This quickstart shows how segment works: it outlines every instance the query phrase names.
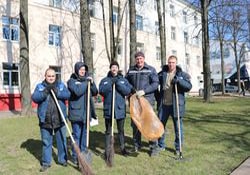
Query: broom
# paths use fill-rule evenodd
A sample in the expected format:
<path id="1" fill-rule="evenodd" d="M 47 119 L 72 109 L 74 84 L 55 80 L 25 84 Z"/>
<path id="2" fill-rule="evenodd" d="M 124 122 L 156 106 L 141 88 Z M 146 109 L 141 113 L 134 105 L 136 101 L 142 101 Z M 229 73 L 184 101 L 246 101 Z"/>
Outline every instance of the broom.
<path id="1" fill-rule="evenodd" d="M 79 164 L 81 168 L 80 169 L 82 174 L 85 175 L 92 175 L 95 173 L 93 173 L 91 168 L 85 160 L 81 153 L 79 146 L 78 146 L 73 137 L 70 130 L 68 125 L 64 117 L 64 115 L 61 109 L 57 99 L 53 90 L 51 88 L 51 93 L 56 103 L 58 109 L 60 113 L 60 115 L 66 127 L 70 137 L 73 144 L 74 149 L 76 152 Z"/>
<path id="2" fill-rule="evenodd" d="M 112 94 L 112 112 L 111 116 L 112 114 L 111 119 L 111 135 L 110 144 L 108 146 L 106 154 L 106 162 L 107 166 L 111 167 L 113 166 L 114 152 L 114 130 L 113 132 L 114 128 L 114 114 L 115 98 L 115 82 L 113 85 L 112 91 L 113 89 Z"/>

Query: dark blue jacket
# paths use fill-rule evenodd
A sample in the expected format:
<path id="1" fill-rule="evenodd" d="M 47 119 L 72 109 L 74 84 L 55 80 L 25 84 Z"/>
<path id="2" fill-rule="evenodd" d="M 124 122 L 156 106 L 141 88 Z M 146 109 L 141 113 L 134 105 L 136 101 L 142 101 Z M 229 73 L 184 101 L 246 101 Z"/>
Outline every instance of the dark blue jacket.
<path id="1" fill-rule="evenodd" d="M 177 90 L 178 92 L 179 108 L 180 116 L 183 117 L 184 117 L 185 113 L 185 92 L 191 91 L 192 85 L 190 81 L 190 75 L 186 74 L 188 73 L 183 72 L 181 68 L 177 66 L 176 69 L 176 76 L 178 76 Z M 162 103 L 164 95 L 164 91 L 163 88 L 166 82 L 167 77 L 168 67 L 167 65 L 164 65 L 161 72 L 158 73 L 160 84 L 160 90 L 157 94 L 157 101 L 159 109 L 160 111 Z M 176 110 L 176 101 L 175 88 L 173 85 L 173 91 L 172 95 L 174 111 L 174 117 L 177 117 Z"/>
<path id="2" fill-rule="evenodd" d="M 158 75 L 154 67 L 148 65 L 145 63 L 143 68 L 140 70 L 138 69 L 136 65 L 130 67 L 126 75 L 126 78 L 129 82 L 137 91 L 140 90 L 144 90 L 145 94 L 144 97 L 149 101 L 151 105 L 154 105 L 155 99 L 154 94 L 158 87 L 159 83 Z"/>
<path id="3" fill-rule="evenodd" d="M 87 112 L 87 87 L 88 85 L 87 74 L 81 81 L 75 73 L 71 75 L 71 76 L 67 83 L 68 87 L 69 91 L 70 89 L 71 95 L 69 101 L 69 109 L 68 107 L 69 120 L 73 122 L 76 121 L 81 121 L 85 123 L 86 122 Z M 93 83 L 95 82 L 91 83 L 90 92 L 90 97 L 98 94 L 98 90 L 95 83 Z"/>
<path id="4" fill-rule="evenodd" d="M 39 119 L 39 123 L 44 123 L 45 121 L 46 113 L 49 103 L 49 98 L 53 98 L 51 94 L 47 92 L 46 93 L 46 88 L 47 84 L 44 82 L 38 84 L 37 85 L 31 97 L 34 102 L 38 104 L 37 114 L 38 114 Z M 66 86 L 61 82 L 56 82 L 56 96 L 59 104 L 61 108 L 65 118 L 67 118 L 65 100 L 69 99 L 70 95 L 70 93 Z"/>
<path id="5" fill-rule="evenodd" d="M 129 95 L 131 93 L 132 87 L 126 79 L 120 74 L 116 76 L 117 80 L 115 84 L 115 90 L 116 88 L 115 95 L 115 104 L 114 109 L 115 113 L 114 117 L 117 119 L 121 119 L 126 117 L 126 105 L 125 96 Z M 103 78 L 100 83 L 99 86 L 99 92 L 104 98 L 104 103 L 103 108 L 104 114 L 104 118 L 111 118 L 112 116 L 112 92 L 112 78 L 113 78 L 110 72 L 109 72 L 107 76 L 108 77 Z"/>

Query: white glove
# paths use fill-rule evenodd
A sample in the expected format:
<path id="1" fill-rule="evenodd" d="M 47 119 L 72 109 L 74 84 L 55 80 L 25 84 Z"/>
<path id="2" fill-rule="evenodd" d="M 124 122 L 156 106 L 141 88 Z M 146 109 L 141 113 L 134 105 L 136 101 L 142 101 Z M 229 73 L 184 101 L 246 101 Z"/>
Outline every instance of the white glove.
<path id="1" fill-rule="evenodd" d="M 89 76 L 88 78 L 87 76 L 87 80 L 91 82 L 92 84 L 93 82 L 93 78 Z"/>
<path id="2" fill-rule="evenodd" d="M 146 95 L 145 94 L 144 90 L 140 90 L 136 92 L 136 96 L 139 97 L 144 96 L 142 95 Z"/>

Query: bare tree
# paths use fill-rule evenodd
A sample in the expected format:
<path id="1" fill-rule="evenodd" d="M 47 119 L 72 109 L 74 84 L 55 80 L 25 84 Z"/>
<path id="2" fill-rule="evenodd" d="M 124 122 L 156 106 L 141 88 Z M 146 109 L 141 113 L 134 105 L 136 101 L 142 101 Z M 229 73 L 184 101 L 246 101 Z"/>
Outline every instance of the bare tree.
<path id="1" fill-rule="evenodd" d="M 219 41 L 220 52 L 221 62 L 221 81 L 222 95 L 226 94 L 225 93 L 225 87 L 224 62 L 224 45 L 226 41 L 226 36 L 228 32 L 228 24 L 227 5 L 227 1 L 225 0 L 217 0 L 219 1 L 214 1 L 211 3 L 210 14 L 210 21 L 211 27 L 210 32 L 212 36 L 210 37 L 213 38 Z"/>
<path id="2" fill-rule="evenodd" d="M 165 27 L 166 29 L 165 20 L 165 0 L 161 1 L 162 0 L 156 0 L 157 4 L 157 9 L 159 25 L 160 38 L 161 54 L 161 66 L 165 65 L 166 63 L 166 40 Z M 161 4 L 162 1 L 162 6 Z"/>
<path id="3" fill-rule="evenodd" d="M 208 22 L 208 10 L 211 0 L 200 0 L 201 5 L 202 21 L 202 43 L 203 61 L 203 67 L 204 85 L 204 99 L 206 102 L 210 102 L 211 100 L 211 90 L 212 86 L 211 81 L 210 62 L 209 49 L 210 51 L 209 40 L 209 34 L 208 29 L 209 31 Z"/>
<path id="4" fill-rule="evenodd" d="M 93 73 L 94 70 L 93 65 L 93 56 L 91 44 L 91 40 L 90 23 L 90 18 L 88 5 L 88 1 L 84 0 L 80 0 L 80 17 L 81 35 L 81 52 L 83 57 L 83 61 L 88 65 L 89 71 Z"/>
<path id="5" fill-rule="evenodd" d="M 135 0 L 129 0 L 129 8 L 130 24 L 130 65 L 131 67 L 134 63 L 134 55 L 136 51 L 137 48 L 136 43 L 137 39 L 136 30 L 136 13 L 135 4 Z"/>
<path id="6" fill-rule="evenodd" d="M 23 0 L 21 1 L 20 2 L 20 49 L 20 65 L 21 93 L 21 101 L 22 111 L 22 115 L 29 116 L 31 116 L 32 112 L 31 99 L 30 82 L 29 63 L 29 38 L 28 19 L 28 0 Z"/>

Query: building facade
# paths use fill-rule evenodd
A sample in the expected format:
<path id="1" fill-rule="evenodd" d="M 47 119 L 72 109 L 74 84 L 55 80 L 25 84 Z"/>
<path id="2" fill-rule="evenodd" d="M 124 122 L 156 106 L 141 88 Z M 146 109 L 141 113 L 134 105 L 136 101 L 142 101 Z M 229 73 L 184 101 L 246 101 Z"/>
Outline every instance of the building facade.
<path id="1" fill-rule="evenodd" d="M 32 93 L 37 83 L 43 81 L 45 70 L 49 67 L 55 68 L 58 77 L 65 82 L 69 79 L 70 75 L 74 70 L 74 65 L 76 61 L 82 60 L 80 48 L 81 48 L 79 13 L 79 4 L 75 3 L 71 0 L 29 0 L 28 10 L 29 40 L 29 50 L 30 72 L 31 88 Z M 166 52 L 167 56 L 174 54 L 178 57 L 178 63 L 183 69 L 191 75 L 193 87 L 190 93 L 197 93 L 202 86 L 201 82 L 202 78 L 202 54 L 201 37 L 199 33 L 201 27 L 200 22 L 201 15 L 198 10 L 192 7 L 183 0 L 167 0 L 165 12 L 166 32 Z M 9 110 L 20 109 L 20 96 L 19 39 L 19 0 L 9 0 L 11 1 L 0 0 L 0 28 L 0 51 L 1 55 L 0 60 L 0 110 Z M 161 68 L 160 51 L 160 39 L 158 29 L 159 28 L 156 1 L 154 0 L 136 0 L 137 48 L 145 53 L 145 58 L 147 63 L 154 66 L 159 72 Z M 109 62 L 106 54 L 103 21 L 102 7 L 99 1 L 91 0 L 89 4 L 91 19 L 91 43 L 93 52 L 94 78 L 98 86 L 101 79 L 106 75 L 109 68 Z M 121 8 L 124 13 L 119 37 L 118 60 L 121 71 L 125 74 L 129 66 L 129 19 L 128 2 L 124 0 L 121 4 Z M 118 5 L 116 0 L 114 3 L 113 22 L 115 25 L 115 32 L 118 21 Z M 105 0 L 104 9 L 106 19 L 108 19 L 108 4 Z M 105 21 L 106 26 L 108 29 L 108 21 Z"/>

